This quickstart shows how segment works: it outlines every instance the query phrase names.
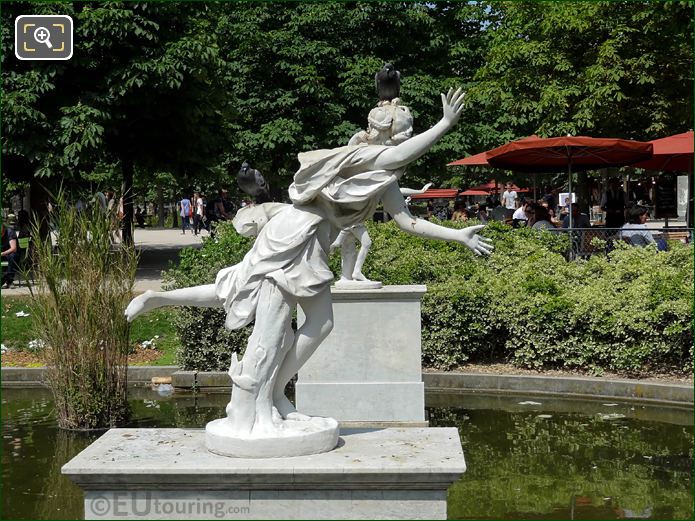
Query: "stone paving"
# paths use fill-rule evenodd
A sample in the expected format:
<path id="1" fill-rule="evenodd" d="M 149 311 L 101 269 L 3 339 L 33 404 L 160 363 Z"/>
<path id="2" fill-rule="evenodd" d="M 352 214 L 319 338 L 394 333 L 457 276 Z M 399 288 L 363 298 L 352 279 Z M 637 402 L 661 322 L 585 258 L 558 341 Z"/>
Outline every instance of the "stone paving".
<path id="1" fill-rule="evenodd" d="M 136 228 L 134 232 L 135 244 L 140 253 L 140 258 L 136 275 L 135 292 L 142 292 L 149 289 L 154 290 L 161 290 L 161 272 L 167 268 L 170 262 L 176 262 L 180 250 L 186 247 L 201 247 L 201 238 L 209 235 L 206 231 L 202 231 L 200 235 L 196 236 L 189 231 L 184 234 L 178 229 L 147 228 L 143 229 Z M 23 280 L 19 286 L 15 278 L 15 283 L 11 289 L 1 289 L 1 296 L 28 295 L 30 290 Z"/>

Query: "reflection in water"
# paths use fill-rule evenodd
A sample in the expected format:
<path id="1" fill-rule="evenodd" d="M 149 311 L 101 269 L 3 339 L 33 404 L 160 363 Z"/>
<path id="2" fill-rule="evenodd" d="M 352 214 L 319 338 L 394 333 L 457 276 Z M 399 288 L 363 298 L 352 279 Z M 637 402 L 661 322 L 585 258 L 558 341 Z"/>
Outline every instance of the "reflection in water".
<path id="1" fill-rule="evenodd" d="M 583 401 L 562 403 L 556 398 L 535 399 L 540 405 L 519 405 L 522 399 L 510 397 L 488 397 L 486 409 L 485 398 L 457 395 L 446 400 L 439 396 L 427 402 L 439 405 L 429 409 L 430 426 L 458 426 L 468 468 L 467 473 L 449 492 L 449 518 L 498 519 L 620 519 L 624 518 L 691 519 L 693 512 L 692 478 L 693 448 L 692 410 L 671 411 L 670 423 L 636 419 L 649 417 L 648 408 L 632 404 L 612 405 L 609 414 L 601 402 Z M 445 407 L 447 401 L 459 405 Z M 654 414 L 664 417 L 662 410 Z M 497 408 L 489 408 L 494 401 Z"/>
<path id="2" fill-rule="evenodd" d="M 567 401 L 551 398 L 456 395 L 427 395 L 428 411 L 431 426 L 458 426 L 469 470 L 449 492 L 449 516 L 453 518 L 494 519 L 614 519 L 627 518 L 684 519 L 693 517 L 692 475 L 693 449 L 692 410 L 647 407 L 631 404 L 605 405 L 598 401 Z M 43 389 L 4 389 L 2 395 L 3 449 L 3 518 L 67 519 L 83 517 L 82 491 L 60 474 L 60 467 L 100 435 L 57 430 L 50 393 Z M 228 393 L 213 394 L 176 393 L 165 398 L 151 390 L 140 388 L 131 390 L 134 427 L 201 427 L 221 414 L 228 400 Z"/>
<path id="3" fill-rule="evenodd" d="M 43 388 L 19 389 L 4 388 L 2 392 L 3 468 L 3 496 L 2 519 L 78 519 L 83 517 L 83 494 L 80 488 L 59 473 L 64 464 L 99 437 L 100 433 L 67 432 L 57 428 L 50 392 Z M 198 394 L 180 393 L 170 397 L 163 397 L 153 391 L 143 388 L 134 388 L 130 393 L 133 416 L 131 427 L 199 427 L 221 415 L 229 398 L 227 394 Z"/>

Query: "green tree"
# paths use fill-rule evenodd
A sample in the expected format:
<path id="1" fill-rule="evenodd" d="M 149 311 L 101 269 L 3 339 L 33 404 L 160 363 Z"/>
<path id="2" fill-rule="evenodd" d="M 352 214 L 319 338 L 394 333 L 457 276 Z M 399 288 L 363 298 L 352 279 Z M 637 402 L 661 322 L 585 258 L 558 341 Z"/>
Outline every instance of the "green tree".
<path id="1" fill-rule="evenodd" d="M 491 18 L 489 45 L 483 65 L 477 72 L 469 97 L 477 106 L 496 112 L 494 124 L 499 135 L 498 143 L 535 133 L 544 136 L 571 134 L 616 137 L 649 140 L 692 128 L 693 54 L 693 2 L 602 2 L 494 2 L 490 4 Z"/>
<path id="2" fill-rule="evenodd" d="M 365 127 L 367 114 L 377 103 L 373 78 L 386 61 L 393 63 L 402 74 L 401 99 L 415 115 L 415 132 L 422 132 L 442 116 L 438 94 L 453 86 L 468 83 L 482 60 L 485 35 L 481 29 L 488 12 L 479 5 L 456 2 L 344 3 L 225 4 L 220 10 L 218 32 L 226 35 L 221 53 L 233 71 L 228 85 L 240 118 L 229 126 L 232 137 L 226 161 L 233 171 L 246 159 L 262 171 L 279 193 L 287 187 L 297 167 L 296 154 L 301 151 L 345 145 L 354 132 Z M 439 183 L 448 177 L 446 163 L 478 145 L 472 139 L 484 133 L 475 114 L 467 114 L 463 122 L 428 154 L 412 166 L 406 177 L 408 183 L 429 180 Z"/>
<path id="3" fill-rule="evenodd" d="M 228 107 L 224 84 L 226 63 L 219 56 L 218 32 L 213 31 L 207 7 L 194 4 L 109 2 L 97 3 L 8 4 L 3 10 L 2 70 L 3 100 L 2 109 L 3 163 L 15 176 L 32 179 L 66 177 L 79 179 L 97 164 L 106 162 L 116 165 L 122 174 L 125 209 L 124 238 L 129 241 L 132 219 L 132 186 L 136 166 L 141 172 L 170 171 L 180 178 L 188 177 L 218 163 L 225 137 L 221 131 Z M 70 14 L 74 19 L 76 48 L 73 58 L 66 62 L 20 62 L 14 58 L 12 38 L 14 19 L 18 14 Z"/>
<path id="4" fill-rule="evenodd" d="M 490 2 L 485 8 L 489 12 L 485 56 L 468 93 L 472 111 L 477 111 L 489 123 L 488 132 L 478 138 L 487 144 L 474 152 L 498 146 L 510 140 L 534 134 L 544 137 L 572 134 L 647 140 L 680 132 L 692 127 L 693 53 L 692 29 L 693 17 L 693 2 L 598 2 L 581 1 L 577 2 Z M 588 173 L 579 172 L 577 185 L 581 204 L 588 204 Z M 567 176 L 557 175 L 552 182 L 564 182 Z M 486 175 L 490 170 L 482 169 L 479 174 Z M 462 169 L 453 169 L 455 175 Z"/>

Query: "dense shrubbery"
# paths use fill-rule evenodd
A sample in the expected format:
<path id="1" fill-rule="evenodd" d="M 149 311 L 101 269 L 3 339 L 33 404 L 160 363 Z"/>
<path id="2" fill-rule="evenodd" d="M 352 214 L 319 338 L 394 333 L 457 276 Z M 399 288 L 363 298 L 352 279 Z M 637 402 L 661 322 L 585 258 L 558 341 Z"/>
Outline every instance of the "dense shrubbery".
<path id="1" fill-rule="evenodd" d="M 489 258 L 477 258 L 461 245 L 412 237 L 398 230 L 394 224 L 368 224 L 373 245 L 364 269 L 367 275 L 388 284 L 428 284 L 422 307 L 423 365 L 446 370 L 469 361 L 510 361 L 517 365 L 536 368 L 544 367 L 587 368 L 599 374 L 602 370 L 628 371 L 673 368 L 692 370 L 693 247 L 674 242 L 669 252 L 658 252 L 653 248 L 634 248 L 621 243 L 607 256 L 597 255 L 586 261 L 567 262 L 563 256 L 568 241 L 563 235 L 524 229 L 514 230 L 498 223 L 490 223 L 482 233 L 493 239 L 496 250 Z M 218 369 L 227 367 L 231 350 L 243 351 L 248 333 L 223 331 L 223 312 L 216 310 L 183 310 L 176 322 L 185 347 L 178 358 L 185 368 Z M 251 242 L 238 236 L 231 227 L 222 226 L 217 241 L 208 241 L 200 251 L 186 250 L 179 267 L 168 272 L 173 285 L 180 286 L 213 282 L 216 271 L 241 259 Z M 330 262 L 335 272 L 339 269 L 339 256 L 335 253 Z"/>
<path id="2" fill-rule="evenodd" d="M 174 324 L 181 341 L 181 347 L 177 352 L 177 362 L 182 368 L 190 370 L 225 370 L 229 367 L 232 351 L 243 353 L 251 328 L 247 327 L 232 332 L 224 328 L 225 313 L 223 309 L 184 307 L 176 310 Z M 214 283 L 218 271 L 241 261 L 253 241 L 239 235 L 230 223 L 218 223 L 214 239 L 205 236 L 201 249 L 188 248 L 181 251 L 179 264 L 166 272 L 164 280 L 167 289 Z"/>

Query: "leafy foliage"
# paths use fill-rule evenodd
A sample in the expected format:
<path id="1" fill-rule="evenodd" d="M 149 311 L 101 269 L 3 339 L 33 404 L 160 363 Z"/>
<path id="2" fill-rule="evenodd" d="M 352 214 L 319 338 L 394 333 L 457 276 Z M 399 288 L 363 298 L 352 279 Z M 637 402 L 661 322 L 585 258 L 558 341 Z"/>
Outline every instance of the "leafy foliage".
<path id="1" fill-rule="evenodd" d="M 490 38 L 483 65 L 476 73 L 474 86 L 470 90 L 470 100 L 477 106 L 496 111 L 495 127 L 500 129 L 498 142 L 535 133 L 544 136 L 572 134 L 631 138 L 643 140 L 680 132 L 692 126 L 693 52 L 692 39 L 693 5 L 689 2 L 520 2 L 490 3 L 497 21 L 490 27 Z"/>
<path id="2" fill-rule="evenodd" d="M 226 158 L 231 165 L 250 158 L 278 189 L 287 186 L 296 168 L 296 154 L 301 151 L 345 145 L 352 134 L 366 126 L 366 116 L 376 103 L 373 75 L 389 60 L 401 71 L 403 80 L 401 97 L 415 115 L 416 133 L 426 129 L 441 117 L 439 93 L 472 77 L 482 49 L 479 18 L 485 14 L 483 7 L 454 2 L 418 3 L 381 3 L 303 2 L 299 3 L 229 4 L 220 13 L 218 31 L 229 36 L 221 50 L 233 73 L 227 80 L 239 118 L 230 125 L 232 147 Z M 477 122 L 462 124 L 425 157 L 410 168 L 413 180 L 441 181 L 448 176 L 444 164 L 470 144 L 471 129 Z M 462 56 L 473 59 L 462 62 Z"/>
<path id="3" fill-rule="evenodd" d="M 132 3 L 128 2 L 76 3 L 8 3 L 2 11 L 2 82 L 4 95 L 2 107 L 3 163 L 14 180 L 32 181 L 32 192 L 40 190 L 36 179 L 62 177 L 78 182 L 87 178 L 96 168 L 119 172 L 123 183 L 119 193 L 124 196 L 124 239 L 129 242 L 132 217 L 133 178 L 136 171 L 146 179 L 160 170 L 173 172 L 182 184 L 218 164 L 226 137 L 218 131 L 226 119 L 227 94 L 223 81 L 226 64 L 219 56 L 218 33 L 211 29 L 208 18 L 200 15 L 199 6 L 185 3 Z M 64 62 L 24 62 L 14 59 L 12 39 L 14 20 L 18 14 L 67 14 L 73 17 L 76 51 L 72 59 Z M 32 208 L 40 215 L 44 212 L 37 193 L 32 195 Z"/>
<path id="4" fill-rule="evenodd" d="M 232 352 L 243 354 L 252 326 L 229 332 L 224 326 L 225 314 L 224 309 L 184 307 L 175 310 L 174 326 L 181 341 L 181 347 L 177 353 L 177 363 L 185 370 L 226 370 L 229 366 Z M 214 239 L 208 236 L 203 238 L 203 246 L 199 249 L 187 248 L 181 251 L 179 265 L 171 268 L 164 274 L 164 284 L 167 289 L 214 283 L 217 272 L 221 269 L 240 262 L 251 245 L 252 241 L 237 234 L 231 223 L 221 222 L 216 226 Z"/>
<path id="5" fill-rule="evenodd" d="M 692 372 L 693 351 L 692 344 L 693 268 L 692 247 L 674 241 L 669 252 L 659 252 L 654 248 L 634 248 L 620 242 L 608 256 L 595 255 L 588 260 L 566 261 L 563 255 L 568 246 L 566 236 L 528 229 L 514 229 L 499 223 L 491 223 L 481 232 L 492 239 L 496 249 L 489 258 L 477 258 L 463 246 L 447 242 L 426 240 L 403 233 L 393 224 L 367 223 L 373 244 L 364 269 L 368 277 L 389 284 L 426 284 L 429 288 L 422 301 L 422 336 L 423 366 L 450 369 L 470 361 L 509 361 L 524 367 L 557 367 L 630 372 L 675 368 Z M 179 315 L 179 332 L 185 346 L 179 357 L 187 368 L 225 369 L 231 350 L 243 352 L 248 332 L 223 332 L 224 312 L 219 310 L 186 310 Z M 220 230 L 218 242 L 208 241 L 200 251 L 187 250 L 179 267 L 168 272 L 177 287 L 212 282 L 217 269 L 237 263 L 252 244 L 227 226 Z M 336 252 L 329 261 L 333 272 L 339 272 L 340 256 Z M 461 226 L 457 223 L 444 222 L 445 226 Z"/>
<path id="6" fill-rule="evenodd" d="M 440 117 L 439 93 L 456 84 L 468 89 L 468 105 L 461 123 L 426 155 L 409 167 L 409 183 L 432 181 L 438 185 L 463 186 L 488 177 L 491 172 L 445 168 L 450 161 L 532 133 L 544 135 L 571 133 L 651 139 L 692 127 L 692 4 L 688 2 L 289 2 L 134 3 L 116 2 L 7 3 L 2 12 L 2 160 L 12 181 L 57 175 L 83 180 L 96 168 L 119 172 L 131 160 L 135 166 L 136 184 L 143 193 L 156 172 L 170 172 L 174 188 L 231 184 L 230 176 L 245 159 L 261 170 L 280 199 L 295 170 L 297 152 L 341 145 L 366 124 L 366 115 L 376 102 L 372 76 L 388 60 L 403 74 L 402 98 L 415 115 L 416 133 L 426 129 Z M 13 25 L 16 14 L 71 14 L 79 52 L 68 62 L 23 63 L 13 58 Z"/>
<path id="7" fill-rule="evenodd" d="M 183 4 L 131 4 L 123 2 L 111 2 L 107 4 L 10 4 L 3 12 L 3 85 L 5 96 L 3 104 L 3 154 L 26 155 L 39 177 L 90 171 L 97 160 L 121 161 L 125 156 L 142 165 L 183 170 L 186 165 L 206 164 L 222 143 L 217 129 L 221 123 L 224 93 L 220 80 L 224 63 L 219 57 L 215 33 L 207 30 L 205 19 L 196 17 L 196 7 Z M 57 63 L 47 62 L 40 67 L 14 59 L 11 27 L 17 14 L 46 14 L 50 13 L 70 14 L 75 22 L 75 37 L 80 49 L 70 61 Z"/>

